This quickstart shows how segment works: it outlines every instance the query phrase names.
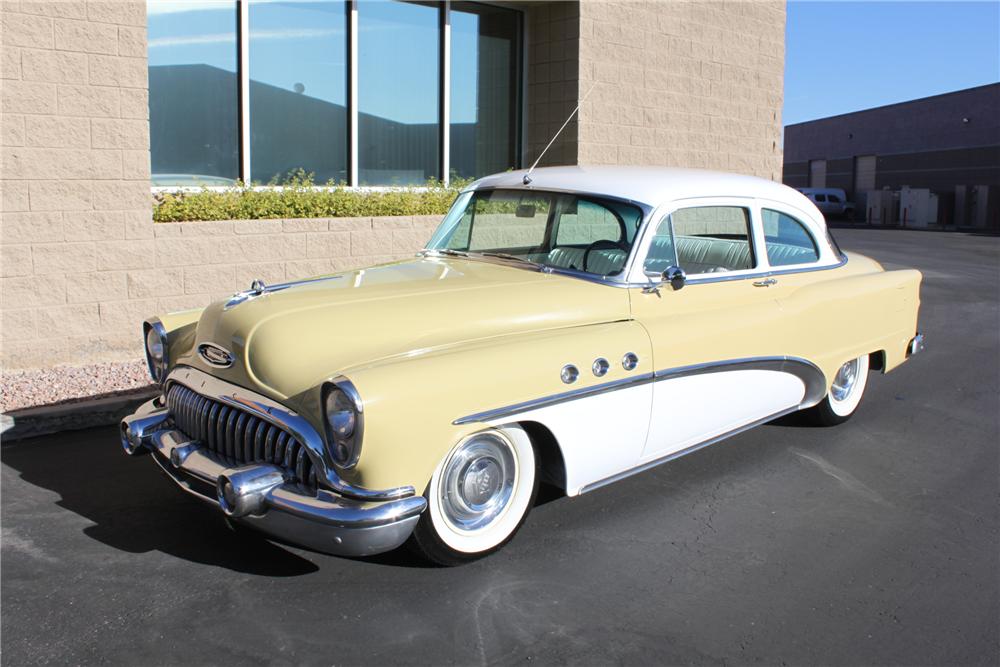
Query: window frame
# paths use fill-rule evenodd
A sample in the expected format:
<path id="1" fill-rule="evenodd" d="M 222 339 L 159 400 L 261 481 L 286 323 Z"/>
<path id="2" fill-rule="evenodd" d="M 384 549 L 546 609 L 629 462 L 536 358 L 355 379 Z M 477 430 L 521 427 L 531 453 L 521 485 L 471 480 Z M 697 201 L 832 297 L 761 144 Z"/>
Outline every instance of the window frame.
<path id="1" fill-rule="evenodd" d="M 695 285 L 765 277 L 775 275 L 802 273 L 837 268 L 847 263 L 847 256 L 826 239 L 830 238 L 824 221 L 815 219 L 812 214 L 787 202 L 765 198 L 715 196 L 711 197 L 696 197 L 673 200 L 656 207 L 649 215 L 633 246 L 628 282 L 632 286 L 648 286 L 655 277 L 645 273 L 644 266 L 656 230 L 662 221 L 679 209 L 706 206 L 735 206 L 751 209 L 751 239 L 753 252 L 758 261 L 754 269 L 717 273 L 690 274 L 686 285 Z M 763 230 L 762 211 L 764 207 L 787 215 L 802 223 L 819 250 L 819 261 L 802 264 L 771 266 L 767 258 Z M 827 232 L 821 236 L 817 230 Z"/>
<path id="2" fill-rule="evenodd" d="M 236 117 L 238 130 L 237 145 L 237 177 L 241 182 L 250 183 L 251 172 L 250 126 L 250 68 L 249 64 L 250 30 L 249 9 L 251 0 L 233 0 L 235 12 L 237 100 Z M 359 156 L 358 41 L 359 34 L 358 15 L 358 0 L 340 0 L 347 15 L 347 161 L 348 187 L 374 190 L 395 188 L 390 185 L 361 186 L 360 181 Z M 445 0 L 437 4 L 439 32 L 438 47 L 438 156 L 439 178 L 446 186 L 450 180 L 450 136 L 451 130 L 450 107 L 451 73 L 451 1 Z M 513 113 L 513 141 L 514 168 L 520 167 L 526 145 L 525 120 L 525 96 L 527 84 L 525 74 L 525 51 L 527 42 L 525 9 L 508 3 L 477 2 L 516 12 L 517 16 L 517 34 L 512 54 L 515 60 L 517 83 L 513 90 L 517 98 L 510 103 Z M 201 186 L 166 186 L 151 186 L 152 192 L 169 192 L 203 190 Z M 232 186 L 208 186 L 208 190 L 224 190 Z"/>
<path id="3" fill-rule="evenodd" d="M 767 263 L 768 267 L 778 270 L 782 270 L 799 267 L 812 267 L 822 262 L 823 250 L 816 236 L 807 223 L 800 219 L 800 217 L 766 204 L 762 204 L 758 210 L 760 218 L 761 232 L 761 241 L 764 247 L 764 257 Z M 762 213 L 766 210 L 771 211 L 787 217 L 799 225 L 812 243 L 816 256 L 815 260 L 793 264 L 786 264 L 772 265 L 767 250 L 767 237 L 763 227 L 764 222 Z"/>
<path id="4" fill-rule="evenodd" d="M 674 262 L 678 262 L 676 240 L 672 217 L 677 211 L 695 208 L 709 208 L 724 207 L 745 209 L 748 215 L 748 240 L 754 264 L 753 268 L 716 273 L 697 273 L 687 274 L 689 284 L 735 280 L 759 274 L 765 267 L 765 260 L 760 253 L 761 248 L 758 243 L 759 212 L 752 198 L 711 197 L 703 198 L 680 200 L 669 205 L 662 213 L 656 212 L 650 219 L 642 239 L 634 265 L 634 272 L 630 279 L 634 282 L 648 282 L 654 275 L 645 272 L 645 265 L 648 254 L 657 230 L 664 221 L 668 223 L 675 253 Z"/>

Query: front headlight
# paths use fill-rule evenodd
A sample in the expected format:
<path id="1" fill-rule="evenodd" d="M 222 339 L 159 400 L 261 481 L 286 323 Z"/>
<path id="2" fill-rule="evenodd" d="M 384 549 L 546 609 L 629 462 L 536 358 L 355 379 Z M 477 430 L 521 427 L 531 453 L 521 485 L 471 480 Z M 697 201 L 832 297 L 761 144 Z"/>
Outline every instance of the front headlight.
<path id="1" fill-rule="evenodd" d="M 145 335 L 145 349 L 147 365 L 152 380 L 156 383 L 162 383 L 166 371 L 167 361 L 166 333 L 161 325 L 157 320 L 144 323 Z"/>
<path id="2" fill-rule="evenodd" d="M 324 387 L 323 402 L 326 437 L 328 451 L 335 464 L 342 468 L 351 468 L 356 464 L 360 455 L 363 432 L 363 405 L 359 395 L 353 384 L 345 378 L 339 377 Z"/>

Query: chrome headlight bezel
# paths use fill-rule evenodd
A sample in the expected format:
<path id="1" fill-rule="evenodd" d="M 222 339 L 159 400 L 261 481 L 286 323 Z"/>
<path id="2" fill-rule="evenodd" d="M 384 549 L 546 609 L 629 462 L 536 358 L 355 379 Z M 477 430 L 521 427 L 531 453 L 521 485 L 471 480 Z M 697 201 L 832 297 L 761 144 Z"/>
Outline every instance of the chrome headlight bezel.
<path id="1" fill-rule="evenodd" d="M 327 451 L 331 460 L 338 468 L 349 469 L 355 467 L 360 457 L 364 430 L 364 412 L 363 403 L 355 386 L 345 377 L 340 376 L 324 384 L 321 397 L 321 405 Z"/>
<path id="2" fill-rule="evenodd" d="M 161 385 L 165 379 L 168 362 L 168 351 L 166 330 L 156 317 L 143 323 L 143 342 L 147 368 L 154 383 Z M 151 338 L 158 341 L 160 348 L 159 356 L 151 349 Z"/>

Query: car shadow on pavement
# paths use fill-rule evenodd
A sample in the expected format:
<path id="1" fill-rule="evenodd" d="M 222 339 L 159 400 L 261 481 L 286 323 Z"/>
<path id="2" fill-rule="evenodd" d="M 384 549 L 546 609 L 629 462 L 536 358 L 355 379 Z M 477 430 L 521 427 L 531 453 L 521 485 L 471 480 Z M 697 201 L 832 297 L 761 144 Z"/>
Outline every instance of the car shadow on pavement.
<path id="1" fill-rule="evenodd" d="M 234 531 L 227 528 L 221 515 L 178 489 L 147 456 L 131 459 L 123 455 L 117 443 L 117 428 L 110 427 L 84 431 L 68 432 L 5 444 L 0 450 L 0 461 L 19 473 L 22 481 L 58 494 L 53 503 L 94 523 L 81 531 L 87 536 L 113 548 L 132 553 L 159 551 L 184 560 L 220 567 L 243 573 L 276 577 L 302 576 L 319 570 L 316 564 L 247 530 Z M 32 505 L 49 502 L 48 495 L 28 491 L 20 498 L 19 484 L 5 484 L 3 522 L 5 526 L 15 525 L 22 516 L 10 509 L 12 499 L 36 523 L 49 513 L 32 511 Z"/>

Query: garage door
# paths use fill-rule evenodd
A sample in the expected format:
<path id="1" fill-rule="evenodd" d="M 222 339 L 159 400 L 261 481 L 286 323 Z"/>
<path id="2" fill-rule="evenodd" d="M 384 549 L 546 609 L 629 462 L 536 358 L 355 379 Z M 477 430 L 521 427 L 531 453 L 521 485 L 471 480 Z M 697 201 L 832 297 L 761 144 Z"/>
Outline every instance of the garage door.
<path id="1" fill-rule="evenodd" d="M 826 187 L 826 160 L 813 160 L 809 162 L 810 176 L 809 186 L 813 188 L 822 188 Z"/>
<path id="2" fill-rule="evenodd" d="M 855 159 L 855 178 L 854 189 L 855 193 L 861 193 L 871 191 L 875 189 L 876 166 L 876 156 L 871 155 L 869 156 L 857 156 Z"/>

